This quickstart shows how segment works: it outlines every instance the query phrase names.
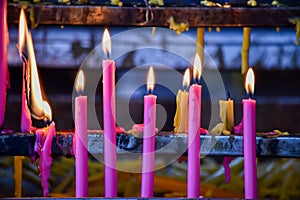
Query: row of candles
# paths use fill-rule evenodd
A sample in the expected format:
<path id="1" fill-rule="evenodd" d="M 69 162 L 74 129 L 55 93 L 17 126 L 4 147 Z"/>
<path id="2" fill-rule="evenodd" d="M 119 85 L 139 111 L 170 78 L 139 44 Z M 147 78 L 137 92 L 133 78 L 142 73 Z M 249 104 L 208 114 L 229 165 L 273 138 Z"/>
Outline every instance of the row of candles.
<path id="1" fill-rule="evenodd" d="M 194 82 L 189 91 L 185 91 L 180 95 L 181 103 L 179 107 L 181 114 L 179 117 L 179 132 L 187 126 L 188 142 L 187 198 L 198 198 L 200 195 L 200 135 L 201 113 L 201 98 L 202 86 L 198 84 L 201 76 L 201 62 L 199 57 L 196 53 L 193 70 L 193 76 Z M 111 40 L 107 29 L 103 33 L 102 47 L 108 58 L 102 61 L 103 71 L 103 98 L 104 142 L 104 151 L 105 179 L 104 183 L 105 193 L 105 197 L 117 197 L 116 147 L 115 94 L 115 64 L 114 60 L 109 59 L 111 48 Z M 156 116 L 156 102 L 157 96 L 153 94 L 155 83 L 154 68 L 150 67 L 147 78 L 147 85 L 148 95 L 144 96 L 144 122 L 143 145 L 141 197 L 153 197 L 154 189 L 155 136 Z M 88 197 L 88 181 L 87 120 L 87 96 L 82 96 L 85 82 L 84 72 L 80 69 L 76 81 L 75 88 L 79 95 L 75 99 L 75 147 L 76 169 L 76 197 Z M 255 140 L 256 130 L 256 101 L 250 98 L 243 100 L 244 147 L 245 198 L 257 198 L 256 152 L 256 144 Z M 22 103 L 21 126 L 22 131 L 31 131 L 32 128 L 30 115 L 35 113 L 41 111 L 46 119 L 51 121 L 51 114 L 47 114 L 44 108 L 50 109 L 48 103 L 44 101 L 40 93 L 39 86 L 39 81 L 37 77 L 31 85 L 31 89 L 39 96 L 40 101 L 35 100 L 31 106 L 38 104 L 37 107 L 44 110 L 35 111 L 30 114 L 26 95 L 26 84 L 23 80 Z M 31 68 L 31 73 L 37 73 L 30 32 L 28 32 L 24 13 L 22 9 L 20 20 L 20 36 L 25 36 L 28 49 L 29 57 L 28 62 L 35 67 Z M 254 75 L 251 67 L 247 74 L 245 85 L 246 90 L 248 94 L 253 94 L 254 90 Z M 19 37 L 19 43 L 20 57 L 24 56 L 22 49 L 25 42 L 23 37 Z M 189 70 L 187 70 L 184 77 L 184 83 L 186 86 L 190 84 Z M 1 75 L 3 75 L 5 67 L 3 63 L 1 70 Z M 1 92 L 1 102 L 5 99 L 5 95 Z M 0 110 L 0 114 L 4 116 L 4 111 Z M 189 110 L 185 116 L 185 110 Z M 47 133 L 53 133 L 53 129 Z M 55 125 L 51 124 L 50 128 Z M 26 69 L 24 73 L 26 76 Z"/>

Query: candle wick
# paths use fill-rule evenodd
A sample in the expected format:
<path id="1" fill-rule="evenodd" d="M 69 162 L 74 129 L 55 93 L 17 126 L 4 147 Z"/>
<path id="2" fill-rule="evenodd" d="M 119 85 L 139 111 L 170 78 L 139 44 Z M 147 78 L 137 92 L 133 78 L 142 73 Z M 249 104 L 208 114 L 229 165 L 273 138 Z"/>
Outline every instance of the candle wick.
<path id="1" fill-rule="evenodd" d="M 230 101 L 231 98 L 231 95 L 229 91 L 227 93 L 227 97 Z"/>
<path id="2" fill-rule="evenodd" d="M 110 59 L 110 55 L 108 51 L 106 54 L 107 55 L 107 59 Z"/>

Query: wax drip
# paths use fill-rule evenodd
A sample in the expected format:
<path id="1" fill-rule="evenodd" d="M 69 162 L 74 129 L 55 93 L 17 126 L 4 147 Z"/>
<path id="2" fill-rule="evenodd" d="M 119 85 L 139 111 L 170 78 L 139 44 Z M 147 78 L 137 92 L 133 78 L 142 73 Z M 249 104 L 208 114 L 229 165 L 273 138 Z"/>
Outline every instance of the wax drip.
<path id="1" fill-rule="evenodd" d="M 38 166 L 39 174 L 41 178 L 41 185 L 43 189 L 43 196 L 46 197 L 48 196 L 49 192 L 48 184 L 48 180 L 50 176 L 50 169 L 52 162 L 51 152 L 52 146 L 52 142 L 53 138 L 56 133 L 55 127 L 55 123 L 53 121 L 48 128 L 38 129 L 36 131 L 36 136 L 35 151 L 39 154 L 40 158 L 39 164 Z"/>
<path id="2" fill-rule="evenodd" d="M 230 166 L 229 165 L 234 158 L 235 157 L 225 156 L 223 162 L 224 171 L 225 177 L 225 182 L 228 183 L 230 182 L 231 178 Z"/>

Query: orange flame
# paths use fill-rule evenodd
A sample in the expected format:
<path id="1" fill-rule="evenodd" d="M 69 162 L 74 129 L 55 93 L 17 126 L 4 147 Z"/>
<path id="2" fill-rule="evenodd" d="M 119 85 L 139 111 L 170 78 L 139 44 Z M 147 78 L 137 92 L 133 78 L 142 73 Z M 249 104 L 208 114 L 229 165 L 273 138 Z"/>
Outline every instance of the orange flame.
<path id="1" fill-rule="evenodd" d="M 183 81 L 183 85 L 184 87 L 188 87 L 190 83 L 190 70 L 188 69 L 186 69 L 184 74 Z"/>
<path id="2" fill-rule="evenodd" d="M 200 58 L 198 54 L 199 53 L 196 53 L 194 62 L 193 73 L 193 78 L 197 80 L 200 80 L 202 67 L 201 64 Z"/>
<path id="3" fill-rule="evenodd" d="M 30 94 L 31 112 L 33 117 L 37 119 L 42 119 L 51 121 L 52 117 L 51 109 L 48 103 L 43 99 L 41 89 L 38 73 L 37 67 L 34 50 L 33 44 L 32 37 L 30 32 L 26 32 L 26 39 L 28 51 L 29 60 L 30 76 Z"/>
<path id="4" fill-rule="evenodd" d="M 107 55 L 108 58 L 111 53 L 111 38 L 109 33 L 107 29 L 105 29 L 103 34 L 102 41 L 102 46 L 103 50 Z"/>
<path id="5" fill-rule="evenodd" d="M 253 94 L 254 92 L 254 85 L 255 81 L 253 69 L 251 68 L 249 68 L 246 76 L 245 87 L 247 93 L 249 94 Z"/>
<path id="6" fill-rule="evenodd" d="M 82 92 L 84 89 L 85 83 L 85 79 L 84 74 L 82 70 L 80 70 L 78 74 L 75 86 L 76 91 L 78 92 Z"/>
<path id="7" fill-rule="evenodd" d="M 148 71 L 147 80 L 147 89 L 151 94 L 151 91 L 153 91 L 155 84 L 155 76 L 153 67 L 151 66 Z"/>

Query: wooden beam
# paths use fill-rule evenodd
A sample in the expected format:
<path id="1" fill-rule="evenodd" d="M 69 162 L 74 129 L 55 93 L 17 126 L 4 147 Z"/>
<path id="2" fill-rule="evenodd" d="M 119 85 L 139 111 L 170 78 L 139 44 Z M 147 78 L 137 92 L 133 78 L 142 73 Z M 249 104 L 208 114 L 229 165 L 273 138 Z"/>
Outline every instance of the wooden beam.
<path id="1" fill-rule="evenodd" d="M 172 15 L 177 23 L 188 23 L 190 27 L 270 27 L 290 27 L 295 26 L 288 21 L 289 18 L 300 17 L 300 11 L 299 7 L 241 7 L 222 8 L 212 7 L 154 7 L 149 10 L 149 13 L 153 12 L 153 18 L 151 21 L 151 14 L 148 15 L 149 22 L 145 23 L 147 16 L 147 8 L 143 7 L 115 7 L 111 6 L 71 5 L 54 5 L 32 4 L 27 8 L 33 9 L 36 22 L 41 25 L 79 25 L 112 26 L 133 26 L 145 26 L 168 27 L 169 25 L 167 21 Z M 11 24 L 17 24 L 19 19 L 20 5 L 13 3 L 9 3 L 8 8 L 8 22 Z"/>

